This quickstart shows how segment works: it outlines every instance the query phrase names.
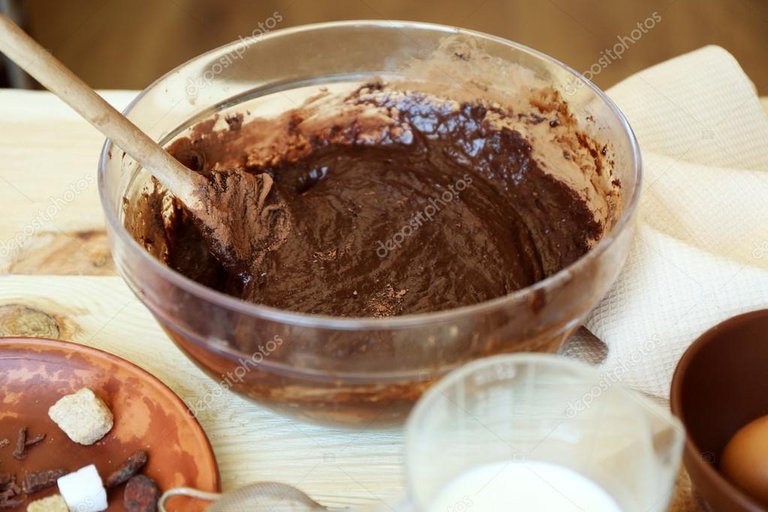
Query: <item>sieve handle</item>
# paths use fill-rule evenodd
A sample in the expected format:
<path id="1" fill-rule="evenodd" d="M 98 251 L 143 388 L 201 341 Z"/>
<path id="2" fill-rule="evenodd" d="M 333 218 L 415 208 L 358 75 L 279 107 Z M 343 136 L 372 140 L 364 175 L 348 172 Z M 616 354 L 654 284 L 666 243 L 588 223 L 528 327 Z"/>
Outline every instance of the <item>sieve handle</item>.
<path id="1" fill-rule="evenodd" d="M 221 496 L 221 494 L 202 491 L 196 489 L 185 487 L 181 487 L 168 490 L 163 494 L 158 502 L 158 507 L 160 512 L 170 512 L 165 508 L 165 503 L 171 498 L 178 496 L 190 497 L 193 498 L 206 501 L 213 502 L 217 501 Z"/>

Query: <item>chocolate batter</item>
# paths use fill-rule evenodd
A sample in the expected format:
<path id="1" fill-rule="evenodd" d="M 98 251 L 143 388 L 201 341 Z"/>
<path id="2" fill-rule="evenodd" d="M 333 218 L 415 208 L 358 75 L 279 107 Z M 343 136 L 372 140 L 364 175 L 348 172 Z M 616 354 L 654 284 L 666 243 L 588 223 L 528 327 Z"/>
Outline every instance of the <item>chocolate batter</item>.
<path id="1" fill-rule="evenodd" d="M 162 192 L 143 196 L 129 228 L 156 255 L 173 268 L 207 286 L 250 301 L 292 311 L 348 317 L 383 317 L 443 310 L 490 300 L 530 285 L 554 273 L 581 257 L 600 236 L 604 228 L 586 203 L 572 188 L 543 171 L 523 133 L 493 120 L 514 118 L 521 127 L 541 125 L 555 132 L 571 122 L 567 112 L 540 109 L 529 112 L 513 112 L 485 102 L 456 102 L 419 93 L 393 91 L 379 83 L 366 85 L 343 99 L 345 110 L 323 117 L 318 113 L 332 111 L 327 104 L 289 113 L 276 120 L 229 118 L 225 129 L 214 129 L 213 122 L 204 123 L 170 146 L 169 151 L 184 164 L 214 180 L 221 194 L 230 194 L 233 210 L 245 194 L 258 194 L 264 205 L 259 216 L 241 222 L 241 233 L 258 232 L 259 250 L 245 266 L 213 255 L 200 231 L 178 202 L 163 216 Z M 259 177 L 245 182 L 242 172 Z M 574 158 L 563 150 L 563 160 Z"/>

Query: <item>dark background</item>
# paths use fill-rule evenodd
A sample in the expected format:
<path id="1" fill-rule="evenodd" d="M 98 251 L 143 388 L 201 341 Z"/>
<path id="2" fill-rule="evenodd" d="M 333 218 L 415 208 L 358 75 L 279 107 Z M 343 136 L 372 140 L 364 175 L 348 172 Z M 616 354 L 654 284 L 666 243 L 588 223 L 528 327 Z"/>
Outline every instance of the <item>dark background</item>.
<path id="1" fill-rule="evenodd" d="M 657 11 L 662 21 L 628 49 L 621 60 L 614 62 L 594 79 L 600 86 L 607 87 L 641 68 L 708 44 L 719 44 L 735 55 L 763 95 L 768 95 L 768 0 L 526 0 L 262 0 L 0 0 L 0 5 L 17 9 L 26 29 L 95 88 L 139 89 L 190 57 L 248 34 L 277 10 L 283 19 L 278 28 L 327 20 L 385 18 L 418 20 L 461 26 L 495 34 L 523 43 L 549 54 L 580 70 L 585 70 L 600 57 L 600 52 L 616 43 L 618 36 L 629 35 L 635 26 Z"/>

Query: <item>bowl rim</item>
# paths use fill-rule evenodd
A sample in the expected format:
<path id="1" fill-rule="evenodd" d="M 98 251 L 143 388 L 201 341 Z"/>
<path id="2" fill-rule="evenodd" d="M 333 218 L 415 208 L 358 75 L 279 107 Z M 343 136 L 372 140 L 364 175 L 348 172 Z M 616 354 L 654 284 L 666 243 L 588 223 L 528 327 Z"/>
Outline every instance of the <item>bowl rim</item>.
<path id="1" fill-rule="evenodd" d="M 294 34 L 305 32 L 356 28 L 414 29 L 466 35 L 508 46 L 560 68 L 565 71 L 582 86 L 589 88 L 608 108 L 622 127 L 629 144 L 634 185 L 618 220 L 606 234 L 580 258 L 547 278 L 508 294 L 475 304 L 439 311 L 382 318 L 370 317 L 344 317 L 296 312 L 250 302 L 207 287 L 170 268 L 149 254 L 129 233 L 118 217 L 119 205 L 113 205 L 105 186 L 105 174 L 112 147 L 111 139 L 105 139 L 98 163 L 98 185 L 100 201 L 108 224 L 127 250 L 132 253 L 175 286 L 198 298 L 241 314 L 289 324 L 336 330 L 393 329 L 443 322 L 490 310 L 519 301 L 530 294 L 568 281 L 571 275 L 606 251 L 621 234 L 628 229 L 638 205 L 643 178 L 642 159 L 637 139 L 626 117 L 610 97 L 582 74 L 547 54 L 501 37 L 460 27 L 422 22 L 391 20 L 346 20 L 302 25 L 270 31 L 246 42 L 237 40 L 201 54 L 176 67 L 154 81 L 136 96 L 122 112 L 127 116 L 141 99 L 167 77 L 179 72 L 190 63 L 206 56 L 230 51 L 244 44 L 249 47 L 262 41 L 289 37 Z"/>
<path id="2" fill-rule="evenodd" d="M 744 509 L 753 512 L 761 512 L 765 509 L 745 493 L 725 478 L 712 464 L 703 458 L 701 450 L 692 439 L 682 406 L 682 389 L 687 370 L 699 354 L 709 346 L 715 343 L 721 342 L 721 335 L 728 332 L 733 326 L 752 322 L 757 320 L 768 321 L 768 309 L 760 309 L 730 317 L 709 328 L 691 343 L 680 359 L 675 369 L 671 383 L 670 398 L 670 407 L 673 414 L 679 418 L 686 431 L 684 450 L 686 456 L 685 466 L 693 465 L 697 471 L 703 473 L 707 481 L 717 489 L 718 493 L 726 496 Z M 692 482 L 696 488 L 697 482 Z"/>

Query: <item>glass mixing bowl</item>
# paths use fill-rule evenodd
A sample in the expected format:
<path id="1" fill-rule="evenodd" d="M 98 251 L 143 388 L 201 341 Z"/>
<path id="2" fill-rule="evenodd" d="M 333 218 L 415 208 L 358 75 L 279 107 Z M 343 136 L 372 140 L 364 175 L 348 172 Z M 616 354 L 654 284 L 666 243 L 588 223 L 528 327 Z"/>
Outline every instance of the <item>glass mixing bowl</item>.
<path id="1" fill-rule="evenodd" d="M 602 92 L 576 72 L 544 54 L 499 38 L 457 28 L 418 23 L 387 21 L 353 21 L 305 26 L 250 36 L 192 59 L 149 86 L 125 111 L 129 118 L 158 142 L 167 144 L 191 125 L 218 112 L 258 103 L 266 97 L 290 99 L 290 91 L 347 82 L 362 82 L 378 76 L 398 76 L 415 59 L 424 59 L 448 37 L 458 37 L 494 58 L 528 70 L 535 79 L 546 83 L 563 95 L 580 125 L 610 147 L 614 178 L 622 182 L 617 208 L 606 221 L 610 228 L 589 252 L 571 265 L 535 285 L 483 303 L 440 312 L 385 318 L 339 318 L 289 312 L 246 302 L 205 287 L 165 266 L 133 238 L 125 226 L 125 207 L 148 182 L 149 174 L 107 140 L 99 163 L 99 187 L 114 259 L 119 273 L 179 347 L 219 384 L 214 393 L 189 405 L 194 413 L 204 411 L 226 388 L 289 415 L 323 423 L 379 425 L 401 422 L 423 391 L 445 373 L 475 358 L 506 352 L 556 351 L 613 284 L 628 253 L 641 171 L 638 145 L 624 116 Z"/>

